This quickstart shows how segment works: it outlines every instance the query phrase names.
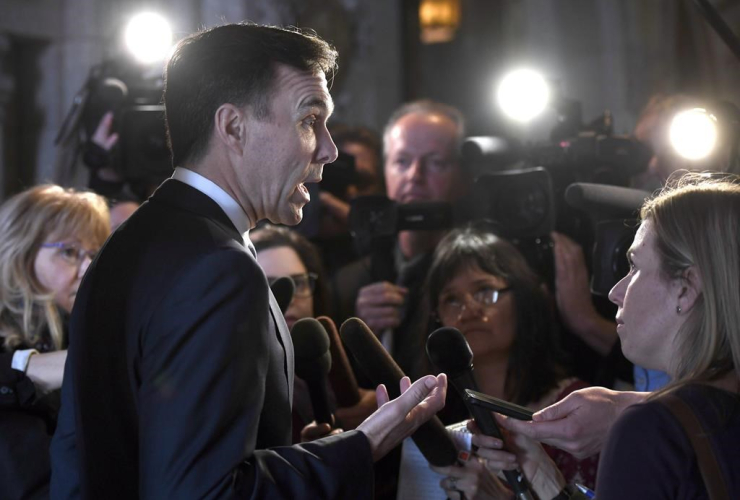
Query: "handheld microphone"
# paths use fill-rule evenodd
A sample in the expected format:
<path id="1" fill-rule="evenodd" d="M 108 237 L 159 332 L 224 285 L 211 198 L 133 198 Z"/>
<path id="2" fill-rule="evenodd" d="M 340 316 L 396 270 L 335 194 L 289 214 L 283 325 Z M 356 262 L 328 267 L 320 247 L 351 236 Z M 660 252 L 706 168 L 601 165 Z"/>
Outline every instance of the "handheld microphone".
<path id="1" fill-rule="evenodd" d="M 340 334 L 343 341 L 369 379 L 376 385 L 384 384 L 388 391 L 389 396 L 394 399 L 400 396 L 399 382 L 405 375 L 378 340 L 376 336 L 364 322 L 357 318 L 350 318 L 343 323 L 340 328 Z M 457 457 L 457 450 L 445 427 L 435 415 L 428 421 L 420 426 L 411 437 L 423 455 L 430 464 L 437 466 L 447 466 L 456 463 Z"/>
<path id="2" fill-rule="evenodd" d="M 329 403 L 326 378 L 332 363 L 331 355 L 329 351 L 329 338 L 323 326 L 316 320 L 312 318 L 303 318 L 295 322 L 291 331 L 295 354 L 295 373 L 307 383 L 315 419 L 317 423 L 328 423 L 332 426 L 332 416 Z"/>
<path id="3" fill-rule="evenodd" d="M 465 397 L 465 389 L 479 390 L 473 374 L 473 354 L 466 340 L 460 331 L 455 328 L 443 327 L 436 330 L 428 337 L 426 345 L 427 354 L 434 365 L 447 374 L 448 378 L 465 402 L 467 408 L 481 430 L 486 435 L 502 439 L 502 435 L 492 414 L 485 408 L 468 403 Z M 524 477 L 518 470 L 504 470 L 504 474 L 517 499 L 531 499 Z"/>
<path id="4" fill-rule="evenodd" d="M 360 394 L 356 378 L 352 369 L 346 352 L 344 348 L 334 321 L 326 315 L 316 318 L 326 331 L 329 337 L 330 345 L 330 351 L 332 362 L 331 368 L 328 374 L 328 379 L 336 397 L 337 402 L 339 407 L 350 407 L 360 403 Z"/>
<path id="5" fill-rule="evenodd" d="M 277 279 L 269 286 L 275 298 L 282 313 L 285 313 L 291 302 L 295 289 L 295 285 L 292 279 L 288 275 Z"/>

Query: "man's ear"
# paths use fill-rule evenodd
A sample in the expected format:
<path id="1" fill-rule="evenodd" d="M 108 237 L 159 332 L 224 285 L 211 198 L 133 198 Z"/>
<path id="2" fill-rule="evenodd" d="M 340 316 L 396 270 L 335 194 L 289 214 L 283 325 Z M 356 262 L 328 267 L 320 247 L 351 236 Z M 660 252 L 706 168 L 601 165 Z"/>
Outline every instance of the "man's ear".
<path id="1" fill-rule="evenodd" d="M 231 153 L 241 156 L 244 151 L 247 134 L 247 118 L 245 109 L 239 108 L 231 103 L 223 103 L 216 111 L 214 117 L 214 131 L 215 139 L 228 149 Z"/>
<path id="2" fill-rule="evenodd" d="M 681 283 L 681 288 L 678 299 L 678 305 L 682 311 L 689 311 L 695 304 L 703 289 L 703 283 L 696 267 L 695 266 L 691 266 L 684 271 L 680 281 Z"/>

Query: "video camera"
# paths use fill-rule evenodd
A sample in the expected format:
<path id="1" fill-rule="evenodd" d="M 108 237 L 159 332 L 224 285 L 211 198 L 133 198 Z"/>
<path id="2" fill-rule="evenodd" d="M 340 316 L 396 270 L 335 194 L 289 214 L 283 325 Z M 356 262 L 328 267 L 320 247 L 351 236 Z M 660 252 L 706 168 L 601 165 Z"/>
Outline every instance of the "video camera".
<path id="1" fill-rule="evenodd" d="M 113 132 L 118 132 L 119 140 L 105 160 L 110 160 L 110 165 L 125 181 L 157 184 L 170 175 L 172 171 L 165 130 L 164 107 L 162 103 L 163 79 L 161 68 L 145 67 L 125 58 L 107 60 L 91 69 L 87 80 L 76 96 L 55 142 L 63 143 L 83 132 L 84 138 L 89 141 L 106 112 L 112 111 L 114 115 Z"/>
<path id="2" fill-rule="evenodd" d="M 572 183 L 591 183 L 618 186 L 627 186 L 631 177 L 645 170 L 652 153 L 648 147 L 629 137 L 611 135 L 611 117 L 606 113 L 570 139 L 558 138 L 564 131 L 564 127 L 556 128 L 551 135 L 557 140 L 544 145 L 524 146 L 516 142 L 498 137 L 470 137 L 464 142 L 462 151 L 463 163 L 475 179 L 472 196 L 474 209 L 472 218 L 492 220 L 497 233 L 513 242 L 522 252 L 533 267 L 551 284 L 554 280 L 554 270 L 550 232 L 557 231 L 567 235 L 589 249 L 595 240 L 596 222 L 589 213 L 578 210 L 566 203 L 565 191 Z"/>
<path id="3" fill-rule="evenodd" d="M 452 205 L 442 202 L 417 202 L 405 204 L 399 204 L 381 195 L 356 197 L 351 203 L 349 226 L 359 255 L 371 254 L 371 274 L 376 281 L 394 281 L 394 268 L 390 250 L 395 241 L 395 236 L 399 231 L 410 230 L 439 230 L 453 227 L 455 218 Z"/>

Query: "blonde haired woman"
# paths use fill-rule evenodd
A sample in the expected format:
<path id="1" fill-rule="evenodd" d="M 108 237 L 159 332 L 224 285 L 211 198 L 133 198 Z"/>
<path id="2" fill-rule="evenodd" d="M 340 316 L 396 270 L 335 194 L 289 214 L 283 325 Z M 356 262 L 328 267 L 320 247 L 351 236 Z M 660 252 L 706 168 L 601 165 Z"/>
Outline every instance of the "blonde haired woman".
<path id="1" fill-rule="evenodd" d="M 610 291 L 610 299 L 618 306 L 617 329 L 625 356 L 633 362 L 670 373 L 672 381 L 668 386 L 624 410 L 613 425 L 601 454 L 596 495 L 601 500 L 632 498 L 670 499 L 719 498 L 740 498 L 740 313 L 740 179 L 730 175 L 689 174 L 672 183 L 655 198 L 644 205 L 641 212 L 642 222 L 629 252 L 630 272 Z M 523 448 L 515 453 L 524 473 L 539 477 L 533 483 L 539 498 L 569 498 L 566 492 L 556 497 L 564 482 L 562 477 L 531 441 L 519 434 L 513 442 Z M 486 448 L 478 453 L 487 458 L 502 458 L 501 451 L 494 450 L 488 437 L 476 436 L 475 440 Z M 605 415 L 594 405 L 583 404 L 579 414 Z M 509 430 L 525 432 L 531 425 L 515 425 L 509 420 L 505 425 Z M 619 406 L 617 393 L 600 395 L 614 407 Z M 572 411 L 564 420 L 573 423 L 584 419 Z M 697 419 L 698 425 L 687 424 L 681 415 Z"/>
<path id="2" fill-rule="evenodd" d="M 42 185 L 27 190 L 11 198 L 0 207 L 0 411 L 0 497 L 4 499 L 47 497 L 50 471 L 48 448 L 54 428 L 58 406 L 57 390 L 61 385 L 66 352 L 65 321 L 72 308 L 80 281 L 95 254 L 101 247 L 109 233 L 109 214 L 105 200 L 96 194 L 65 189 L 54 185 Z"/>

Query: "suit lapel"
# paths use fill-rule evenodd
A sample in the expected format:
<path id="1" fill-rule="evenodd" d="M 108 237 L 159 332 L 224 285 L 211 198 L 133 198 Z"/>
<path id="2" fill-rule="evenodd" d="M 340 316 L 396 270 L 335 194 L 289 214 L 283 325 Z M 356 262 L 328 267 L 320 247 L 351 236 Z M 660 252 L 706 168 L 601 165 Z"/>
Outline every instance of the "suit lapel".
<path id="1" fill-rule="evenodd" d="M 294 362 L 294 353 L 292 339 L 283 315 L 275 298 L 270 290 L 270 307 L 273 320 L 277 330 L 278 338 L 282 345 L 285 352 L 285 364 L 284 368 L 288 378 L 288 383 L 289 401 L 293 401 Z"/>

